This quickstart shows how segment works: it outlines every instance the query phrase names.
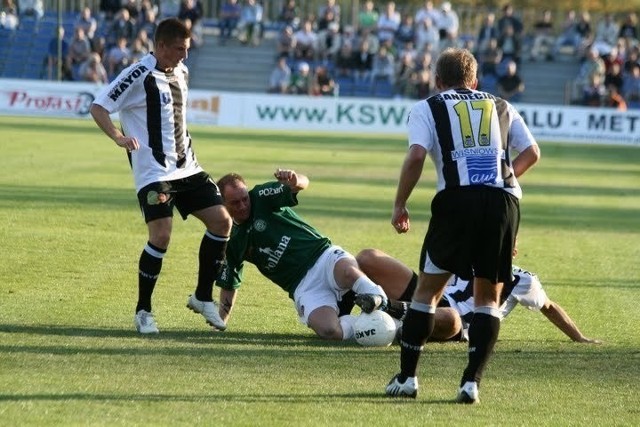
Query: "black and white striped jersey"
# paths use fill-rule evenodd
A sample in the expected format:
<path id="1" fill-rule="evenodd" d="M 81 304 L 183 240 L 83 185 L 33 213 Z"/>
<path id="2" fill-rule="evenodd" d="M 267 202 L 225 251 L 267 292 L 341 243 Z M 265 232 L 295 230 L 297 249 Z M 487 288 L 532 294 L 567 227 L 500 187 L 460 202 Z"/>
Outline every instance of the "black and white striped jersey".
<path id="1" fill-rule="evenodd" d="M 547 296 L 537 276 L 532 273 L 513 265 L 513 279 L 511 283 L 505 283 L 502 291 L 499 308 L 502 320 L 519 304 L 531 310 L 540 310 L 547 301 Z M 443 296 L 448 302 L 450 307 L 456 310 L 459 314 L 464 323 L 469 324 L 475 308 L 473 296 L 473 287 L 470 281 L 463 280 L 456 276 L 453 276 L 448 283 Z"/>
<path id="2" fill-rule="evenodd" d="M 94 103 L 100 105 L 112 114 L 118 112 L 123 133 L 128 136 L 136 137 L 140 145 L 140 149 L 131 152 L 131 162 L 137 191 L 152 182 L 173 180 L 187 177 L 202 171 L 193 152 L 191 139 L 186 125 L 188 89 L 188 69 L 181 63 L 170 74 L 156 69 L 157 59 L 151 54 L 147 54 L 138 62 L 133 64 L 121 72 L 116 79 L 97 96 Z"/>
<path id="3" fill-rule="evenodd" d="M 504 100 L 484 92 L 467 89 L 451 89 L 430 97 L 414 105 L 409 115 L 408 124 L 409 145 L 419 145 L 425 148 L 435 164 L 437 172 L 437 191 L 452 187 L 475 185 L 484 185 L 501 188 L 521 199 L 522 193 L 512 168 L 510 155 L 512 151 L 521 152 L 536 142 L 520 115 L 511 104 Z"/>

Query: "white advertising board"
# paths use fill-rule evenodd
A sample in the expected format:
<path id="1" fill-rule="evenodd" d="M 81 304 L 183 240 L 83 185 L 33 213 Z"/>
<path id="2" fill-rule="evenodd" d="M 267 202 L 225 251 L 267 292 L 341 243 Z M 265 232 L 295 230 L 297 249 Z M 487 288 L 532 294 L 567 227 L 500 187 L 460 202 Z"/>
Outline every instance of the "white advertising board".
<path id="1" fill-rule="evenodd" d="M 191 123 L 218 126 L 257 129 L 402 134 L 406 132 L 405 125 L 410 110 L 415 101 L 360 98 L 334 98 L 256 94 L 244 94 L 196 90 L 191 90 L 189 102 L 188 119 Z M 613 109 L 525 104 L 516 105 L 537 140 L 576 143 L 618 144 L 640 146 L 640 110 L 620 112 Z M 101 87 L 96 85 L 79 83 L 0 79 L 0 114 L 38 116 L 88 118 L 91 103 Z"/>

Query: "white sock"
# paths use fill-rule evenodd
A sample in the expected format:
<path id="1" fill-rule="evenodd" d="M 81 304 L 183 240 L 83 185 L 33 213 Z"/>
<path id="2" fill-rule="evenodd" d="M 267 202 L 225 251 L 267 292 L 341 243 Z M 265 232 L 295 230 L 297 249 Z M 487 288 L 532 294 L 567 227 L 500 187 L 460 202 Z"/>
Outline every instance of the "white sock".
<path id="1" fill-rule="evenodd" d="M 343 333 L 343 341 L 349 340 L 354 338 L 355 334 L 354 325 L 357 317 L 352 315 L 344 315 L 339 318 L 340 323 Z"/>
<path id="2" fill-rule="evenodd" d="M 353 291 L 358 294 L 369 294 L 380 295 L 386 298 L 386 295 L 383 289 L 370 280 L 367 276 L 360 276 L 355 282 L 352 287 Z"/>

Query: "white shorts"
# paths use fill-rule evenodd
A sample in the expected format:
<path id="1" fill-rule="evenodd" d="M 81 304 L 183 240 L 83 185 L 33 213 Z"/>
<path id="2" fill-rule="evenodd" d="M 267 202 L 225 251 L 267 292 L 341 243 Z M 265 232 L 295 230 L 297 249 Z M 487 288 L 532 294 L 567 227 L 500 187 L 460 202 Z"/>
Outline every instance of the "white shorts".
<path id="1" fill-rule="evenodd" d="M 335 263 L 344 258 L 349 258 L 355 261 L 355 257 L 338 246 L 334 245 L 324 251 L 317 261 L 308 271 L 299 284 L 294 292 L 293 301 L 301 323 L 308 325 L 308 316 L 316 309 L 320 307 L 327 306 L 333 308 L 338 314 L 338 308 L 337 303 L 349 289 L 340 289 L 335 279 L 334 272 Z"/>

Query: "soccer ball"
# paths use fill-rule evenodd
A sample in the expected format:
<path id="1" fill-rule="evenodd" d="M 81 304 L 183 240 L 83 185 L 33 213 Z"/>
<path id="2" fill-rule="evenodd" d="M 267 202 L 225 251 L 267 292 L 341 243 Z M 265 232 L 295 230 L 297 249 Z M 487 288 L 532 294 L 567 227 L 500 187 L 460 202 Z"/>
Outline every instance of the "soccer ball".
<path id="1" fill-rule="evenodd" d="M 380 310 L 375 310 L 369 314 L 363 312 L 357 318 L 354 324 L 355 338 L 358 343 L 363 346 L 385 347 L 391 345 L 395 337 L 397 329 L 396 323 L 390 315 Z"/>

